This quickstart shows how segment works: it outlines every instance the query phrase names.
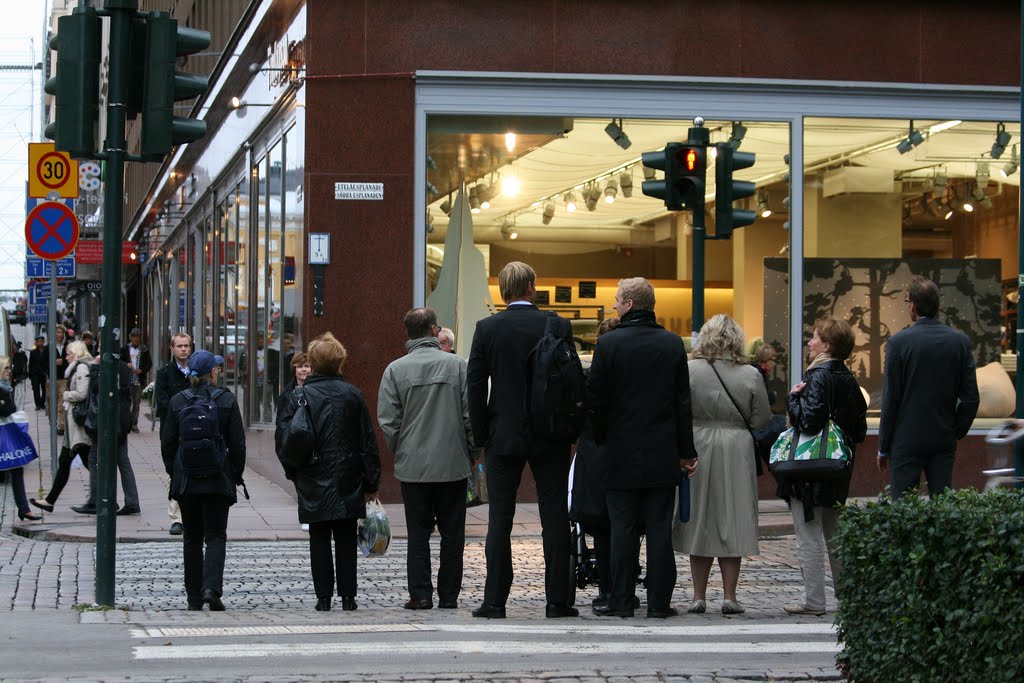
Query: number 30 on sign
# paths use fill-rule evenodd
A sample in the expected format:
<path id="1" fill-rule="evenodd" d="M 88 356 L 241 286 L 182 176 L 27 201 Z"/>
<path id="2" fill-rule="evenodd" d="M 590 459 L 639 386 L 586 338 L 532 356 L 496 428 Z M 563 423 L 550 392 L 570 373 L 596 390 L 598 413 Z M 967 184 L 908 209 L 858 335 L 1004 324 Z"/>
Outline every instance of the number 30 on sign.
<path id="1" fill-rule="evenodd" d="M 45 198 L 52 193 L 56 193 L 62 198 L 77 198 L 79 194 L 79 179 L 78 162 L 72 159 L 64 152 L 56 151 L 53 143 L 30 143 L 28 171 L 29 183 L 29 198 Z"/>

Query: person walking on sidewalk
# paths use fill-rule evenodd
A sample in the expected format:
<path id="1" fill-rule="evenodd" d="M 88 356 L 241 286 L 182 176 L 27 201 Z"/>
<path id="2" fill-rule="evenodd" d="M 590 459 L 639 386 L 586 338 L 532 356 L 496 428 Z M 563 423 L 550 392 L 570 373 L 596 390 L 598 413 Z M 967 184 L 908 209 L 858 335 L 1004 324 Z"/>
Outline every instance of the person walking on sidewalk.
<path id="1" fill-rule="evenodd" d="M 11 383 L 13 374 L 11 360 L 7 357 L 0 357 L 0 417 L 7 417 L 17 412 L 17 408 L 14 393 L 14 389 Z M 23 467 L 18 467 L 3 471 L 11 480 L 11 486 L 20 520 L 38 521 L 43 517 L 32 514 L 26 495 L 23 471 Z"/>
<path id="2" fill-rule="evenodd" d="M 380 480 L 381 468 L 374 431 L 362 393 L 343 379 L 341 372 L 347 358 L 346 349 L 329 331 L 310 342 L 307 353 L 313 372 L 304 383 L 303 388 L 315 440 L 315 460 L 299 470 L 283 464 L 286 477 L 295 484 L 300 522 L 309 524 L 310 563 L 318 611 L 330 611 L 336 581 L 337 593 L 342 599 L 342 609 L 349 612 L 358 608 L 355 599 L 357 588 L 356 565 L 357 520 L 366 517 L 366 503 L 375 499 Z M 279 450 L 292 418 L 299 406 L 298 397 L 293 394 L 282 406 L 277 418 L 275 440 Z"/>
<path id="3" fill-rule="evenodd" d="M 223 576 L 226 548 L 226 532 L 230 506 L 237 502 L 236 487 L 242 483 L 246 457 L 245 429 L 235 396 L 229 390 L 216 387 L 223 358 L 199 349 L 188 360 L 190 389 L 176 394 L 170 401 L 166 417 L 161 423 L 161 452 L 165 469 L 171 479 L 170 495 L 179 502 L 182 516 L 184 580 L 188 610 L 199 611 L 204 603 L 213 611 L 223 611 Z M 186 461 L 183 449 L 187 444 L 190 454 L 195 453 L 196 441 L 183 432 L 179 420 L 185 411 L 185 427 L 193 426 L 189 420 L 203 405 L 203 398 L 216 405 L 218 441 L 205 439 L 205 444 L 213 444 L 210 452 L 193 455 Z M 195 474 L 200 455 L 206 458 L 200 465 L 213 468 L 212 473 Z"/>
<path id="4" fill-rule="evenodd" d="M 39 334 L 35 339 L 34 347 L 29 351 L 29 377 L 31 384 L 36 411 L 45 409 L 46 401 L 46 380 L 48 372 L 48 359 L 45 353 L 44 336 Z"/>
<path id="5" fill-rule="evenodd" d="M 443 351 L 438 340 L 439 328 L 435 311 L 429 308 L 416 308 L 405 314 L 404 323 L 408 338 L 407 355 L 392 362 L 384 371 L 378 395 L 378 422 L 394 455 L 395 477 L 400 481 L 408 530 L 407 581 L 410 598 L 403 607 L 411 610 L 432 609 L 434 588 L 431 581 L 430 538 L 435 522 L 441 537 L 437 590 L 439 608 L 455 609 L 462 588 L 467 488 L 474 448 L 469 418 L 465 360 L 454 354 Z"/>
<path id="6" fill-rule="evenodd" d="M 831 419 L 840 428 L 851 454 L 855 454 L 856 445 L 864 440 L 867 428 L 865 400 L 853 375 L 845 364 L 855 344 L 854 331 L 846 321 L 828 317 L 818 322 L 808 343 L 810 363 L 801 382 L 793 386 L 787 397 L 790 422 L 803 434 L 811 435 L 820 433 Z M 842 509 L 848 496 L 854 462 L 852 458 L 850 465 L 842 478 L 827 481 L 789 484 L 783 478 L 779 483 L 779 494 L 790 504 L 796 537 L 796 549 L 804 584 L 805 595 L 803 603 L 785 605 L 784 610 L 791 614 L 822 615 L 826 612 L 824 558 L 827 554 L 831 568 L 834 587 L 838 582 L 842 567 L 834 552 L 833 539 Z"/>
<path id="7" fill-rule="evenodd" d="M 489 504 L 488 526 L 485 550 L 487 568 L 483 604 L 473 611 L 473 616 L 483 618 L 506 618 L 505 606 L 513 581 L 511 536 L 516 508 L 516 497 L 524 468 L 529 465 L 535 481 L 542 532 L 545 567 L 546 618 L 577 617 L 571 574 L 567 494 L 571 444 L 542 441 L 534 438 L 527 427 L 526 392 L 531 352 L 544 335 L 548 316 L 533 304 L 536 293 L 536 274 L 528 264 L 513 261 L 503 267 L 498 276 L 499 291 L 508 308 L 477 322 L 468 363 L 469 412 L 475 444 L 484 447 Z M 571 326 L 567 319 L 557 317 L 552 322 L 554 336 L 571 341 Z"/>
<path id="8" fill-rule="evenodd" d="M 52 486 L 45 498 L 41 501 L 31 498 L 30 504 L 51 513 L 68 480 L 74 458 L 78 456 L 87 469 L 90 465 L 89 453 L 93 445 L 93 440 L 86 431 L 84 425 L 80 425 L 72 418 L 67 424 L 58 461 L 58 468 L 54 475 Z M 67 410 L 73 412 L 74 406 L 87 401 L 90 387 L 90 368 L 94 360 L 83 341 L 70 342 L 66 348 L 66 362 L 67 388 L 64 394 L 64 400 L 67 404 Z M 86 503 L 81 506 L 73 507 L 73 511 L 91 514 L 95 514 L 95 507 L 93 503 L 95 493 L 90 486 Z M 90 483 L 95 477 L 90 472 Z"/>
<path id="9" fill-rule="evenodd" d="M 977 413 L 979 401 L 975 364 L 968 336 L 936 319 L 939 308 L 939 291 L 935 283 L 923 277 L 914 277 L 908 289 L 906 302 L 913 325 L 891 337 L 886 347 L 877 465 L 880 472 L 891 471 L 891 493 L 894 500 L 917 487 L 924 471 L 930 497 L 938 495 L 952 486 L 952 473 L 957 440 L 966 436 Z"/>
<path id="10" fill-rule="evenodd" d="M 142 335 L 141 329 L 137 327 L 132 329 L 129 335 L 129 343 L 121 348 L 120 355 L 122 362 L 128 366 L 131 372 L 131 432 L 139 432 L 138 423 L 142 392 L 147 382 L 148 374 L 152 367 L 152 361 L 149 349 L 141 343 Z"/>
<path id="11" fill-rule="evenodd" d="M 189 369 L 188 360 L 191 353 L 191 337 L 184 333 L 178 333 L 172 336 L 170 345 L 171 357 L 167 364 L 157 371 L 153 398 L 156 417 L 163 423 L 171 400 L 176 394 L 190 387 L 188 376 Z M 184 532 L 178 503 L 174 498 L 169 498 L 168 514 L 171 519 L 170 535 L 180 535 Z"/>

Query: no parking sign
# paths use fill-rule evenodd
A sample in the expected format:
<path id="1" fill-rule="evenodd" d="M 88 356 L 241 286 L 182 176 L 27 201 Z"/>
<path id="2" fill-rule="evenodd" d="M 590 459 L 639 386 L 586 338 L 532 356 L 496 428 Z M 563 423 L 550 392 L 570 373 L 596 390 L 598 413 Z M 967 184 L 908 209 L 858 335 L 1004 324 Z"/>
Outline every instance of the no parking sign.
<path id="1" fill-rule="evenodd" d="M 26 243 L 33 253 L 44 259 L 57 260 L 66 256 L 74 250 L 79 238 L 79 222 L 73 210 L 65 204 L 57 202 L 45 202 L 37 205 L 28 215 L 25 228 Z"/>

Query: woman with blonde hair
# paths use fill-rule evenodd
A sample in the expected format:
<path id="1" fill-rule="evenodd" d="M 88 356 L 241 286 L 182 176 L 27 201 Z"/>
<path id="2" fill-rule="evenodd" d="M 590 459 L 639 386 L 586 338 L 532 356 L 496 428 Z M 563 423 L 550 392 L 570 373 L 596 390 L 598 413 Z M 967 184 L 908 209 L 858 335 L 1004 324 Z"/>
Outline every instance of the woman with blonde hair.
<path id="1" fill-rule="evenodd" d="M 691 481 L 691 509 L 689 522 L 676 526 L 676 550 L 689 554 L 694 587 L 690 613 L 703 613 L 706 609 L 706 590 L 714 559 L 718 558 L 724 587 L 723 614 L 738 614 L 745 611 L 736 598 L 742 556 L 757 555 L 757 486 L 754 442 L 750 430 L 763 428 L 772 418 L 761 374 L 748 363 L 742 329 L 729 316 L 718 314 L 707 322 L 702 329 L 688 365 L 693 415 L 694 442 L 702 463 Z"/>
<path id="2" fill-rule="evenodd" d="M 366 516 L 366 503 L 374 499 L 379 486 L 381 468 L 373 425 L 363 396 L 358 389 L 344 380 L 341 372 L 347 357 L 345 347 L 329 331 L 311 342 L 306 352 L 313 372 L 302 385 L 316 444 L 312 461 L 304 467 L 296 468 L 282 462 L 287 478 L 295 483 L 300 524 L 309 524 L 311 570 L 317 602 L 316 611 L 329 611 L 336 583 L 337 593 L 342 599 L 342 610 L 357 610 L 355 599 L 357 589 L 356 568 L 357 520 Z M 281 404 L 275 437 L 279 453 L 292 418 L 299 406 L 299 397 L 293 393 Z"/>
<path id="3" fill-rule="evenodd" d="M 9 357 L 0 357 L 0 417 L 7 417 L 17 412 L 12 381 L 12 365 Z M 16 467 L 3 471 L 11 479 L 11 486 L 20 520 L 38 521 L 43 517 L 32 514 L 27 501 L 24 482 L 23 467 Z"/>

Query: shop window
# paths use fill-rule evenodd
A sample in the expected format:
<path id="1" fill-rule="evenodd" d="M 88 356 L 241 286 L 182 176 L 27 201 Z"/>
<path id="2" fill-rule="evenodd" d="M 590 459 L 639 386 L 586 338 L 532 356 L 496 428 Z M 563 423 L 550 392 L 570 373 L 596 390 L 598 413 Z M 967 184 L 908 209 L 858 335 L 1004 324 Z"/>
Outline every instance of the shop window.
<path id="1" fill-rule="evenodd" d="M 283 210 L 283 229 L 282 233 L 283 255 L 281 280 L 282 288 L 281 305 L 282 309 L 281 340 L 282 363 L 281 372 L 282 388 L 293 379 L 291 363 L 294 353 L 306 348 L 301 335 L 304 235 L 304 119 L 300 112 L 295 124 L 285 135 L 285 173 L 282 191 Z"/>

